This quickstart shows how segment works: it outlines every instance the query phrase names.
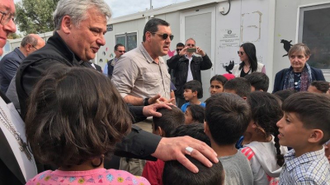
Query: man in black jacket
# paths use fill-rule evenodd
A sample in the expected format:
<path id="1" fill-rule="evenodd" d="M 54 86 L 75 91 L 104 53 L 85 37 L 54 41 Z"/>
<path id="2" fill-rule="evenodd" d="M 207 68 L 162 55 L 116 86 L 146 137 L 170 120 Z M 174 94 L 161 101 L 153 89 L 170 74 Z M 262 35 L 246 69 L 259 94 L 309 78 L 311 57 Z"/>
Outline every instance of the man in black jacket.
<path id="1" fill-rule="evenodd" d="M 70 67 L 91 67 L 88 61 L 93 59 L 101 46 L 105 45 L 105 40 L 104 35 L 106 32 L 107 19 L 111 17 L 110 9 L 106 3 L 102 0 L 95 0 L 92 2 L 88 0 L 60 0 L 54 13 L 55 32 L 53 36 L 49 38 L 46 45 L 41 49 L 28 56 L 23 62 L 18 70 L 16 78 L 16 86 L 23 117 L 27 111 L 27 101 L 34 85 L 40 80 L 47 70 L 59 62 Z M 152 157 L 156 157 L 165 161 L 170 160 L 177 160 L 189 169 L 195 173 L 199 170 L 183 155 L 189 154 L 196 158 L 209 167 L 213 164 L 207 159 L 216 162 L 218 161 L 213 150 L 204 143 L 189 137 L 173 138 L 161 138 L 155 135 L 146 132 L 137 127 L 133 127 L 131 132 L 121 143 L 117 145 L 116 154 L 127 157 L 131 157 L 149 159 Z M 145 116 L 155 115 L 157 108 L 165 106 L 160 104 L 156 104 L 149 107 L 134 107 L 134 114 L 140 118 L 142 113 Z"/>
<path id="2" fill-rule="evenodd" d="M 212 63 L 209 58 L 204 51 L 200 48 L 196 46 L 196 42 L 192 37 L 186 40 L 185 46 L 178 54 L 167 60 L 167 64 L 170 69 L 174 69 L 174 73 L 176 90 L 175 94 L 178 107 L 181 107 L 185 102 L 183 95 L 183 91 L 184 91 L 183 87 L 185 83 L 192 80 L 196 80 L 202 83 L 201 80 L 201 70 L 206 70 L 212 68 Z M 195 53 L 202 56 L 197 56 L 193 55 Z"/>
<path id="3" fill-rule="evenodd" d="M 112 78 L 112 74 L 113 74 L 114 67 L 118 61 L 121 56 L 126 52 L 125 50 L 125 46 L 119 43 L 120 44 L 116 44 L 114 48 L 115 58 L 111 59 L 107 64 L 108 64 L 108 73 L 107 73 L 109 78 Z"/>

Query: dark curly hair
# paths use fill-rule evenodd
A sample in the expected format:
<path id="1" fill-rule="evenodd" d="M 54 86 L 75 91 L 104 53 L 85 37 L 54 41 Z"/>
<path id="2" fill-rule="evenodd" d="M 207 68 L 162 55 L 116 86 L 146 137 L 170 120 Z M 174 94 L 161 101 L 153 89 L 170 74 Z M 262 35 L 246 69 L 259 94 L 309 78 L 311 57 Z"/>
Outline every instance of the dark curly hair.
<path id="1" fill-rule="evenodd" d="M 269 137 L 270 135 L 274 135 L 275 146 L 277 154 L 277 165 L 282 166 L 284 162 L 284 158 L 282 154 L 281 155 L 279 140 L 277 136 L 278 136 L 278 128 L 275 124 L 282 118 L 283 114 L 283 113 L 280 106 L 279 101 L 276 96 L 273 95 L 266 92 L 257 91 L 250 93 L 250 95 L 247 100 L 247 101 L 250 106 L 252 114 L 252 120 L 265 131 L 265 138 Z"/>
<path id="2" fill-rule="evenodd" d="M 46 74 L 36 85 L 32 92 L 26 119 L 26 132 L 27 140 L 31 147 L 36 158 L 42 163 L 67 167 L 74 165 L 78 165 L 85 161 L 95 157 L 99 157 L 103 154 L 109 154 L 113 152 L 116 142 L 120 141 L 124 135 L 130 131 L 131 125 L 131 116 L 125 103 L 115 88 L 112 84 L 110 79 L 93 69 L 70 67 L 59 64 L 50 69 Z"/>

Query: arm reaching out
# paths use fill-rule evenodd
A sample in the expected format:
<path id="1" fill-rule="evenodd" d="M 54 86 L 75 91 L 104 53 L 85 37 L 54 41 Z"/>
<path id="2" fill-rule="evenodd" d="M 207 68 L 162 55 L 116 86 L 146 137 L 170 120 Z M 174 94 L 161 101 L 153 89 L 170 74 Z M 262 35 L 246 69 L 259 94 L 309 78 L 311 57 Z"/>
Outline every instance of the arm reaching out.
<path id="1" fill-rule="evenodd" d="M 178 160 L 181 164 L 194 173 L 198 173 L 198 168 L 185 157 L 186 154 L 190 155 L 201 162 L 206 166 L 211 167 L 213 162 L 215 163 L 219 162 L 217 155 L 212 148 L 203 142 L 195 139 L 188 136 L 180 137 L 167 138 L 163 137 L 160 141 L 155 152 L 151 155 L 164 161 L 174 160 Z M 188 146 L 191 149 L 187 149 Z"/>

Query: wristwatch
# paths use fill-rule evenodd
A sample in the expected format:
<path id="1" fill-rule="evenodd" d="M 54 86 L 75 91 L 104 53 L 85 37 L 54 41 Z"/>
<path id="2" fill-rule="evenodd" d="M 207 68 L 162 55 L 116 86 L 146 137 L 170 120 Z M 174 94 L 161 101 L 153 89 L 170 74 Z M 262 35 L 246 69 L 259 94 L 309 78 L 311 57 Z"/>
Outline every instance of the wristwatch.
<path id="1" fill-rule="evenodd" d="M 149 99 L 150 98 L 145 98 L 143 101 L 143 105 L 146 106 L 150 105 L 148 101 Z"/>

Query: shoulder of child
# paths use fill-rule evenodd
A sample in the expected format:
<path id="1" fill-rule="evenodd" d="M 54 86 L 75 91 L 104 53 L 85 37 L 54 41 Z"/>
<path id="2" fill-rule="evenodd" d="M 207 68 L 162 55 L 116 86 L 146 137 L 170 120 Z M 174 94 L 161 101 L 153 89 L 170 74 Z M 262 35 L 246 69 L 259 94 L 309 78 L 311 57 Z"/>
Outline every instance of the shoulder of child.
<path id="1" fill-rule="evenodd" d="M 249 161 L 253 158 L 255 154 L 253 150 L 249 147 L 245 147 L 241 149 L 241 152 L 246 156 Z"/>
<path id="2" fill-rule="evenodd" d="M 33 185 L 39 183 L 41 181 L 47 181 L 49 178 L 50 180 L 51 174 L 53 171 L 49 170 L 46 171 L 42 172 L 38 174 L 27 182 L 26 185 Z"/>
<path id="3" fill-rule="evenodd" d="M 150 184 L 147 179 L 141 176 L 136 176 L 126 171 L 122 170 L 108 169 L 110 170 L 107 170 L 105 176 L 107 181 L 114 185 L 128 184 L 133 184 L 146 185 L 150 185 Z"/>

